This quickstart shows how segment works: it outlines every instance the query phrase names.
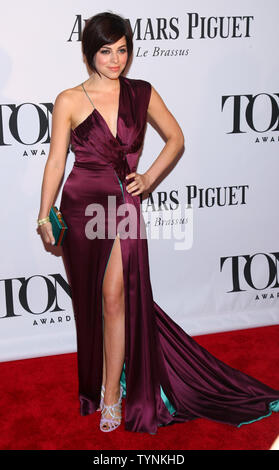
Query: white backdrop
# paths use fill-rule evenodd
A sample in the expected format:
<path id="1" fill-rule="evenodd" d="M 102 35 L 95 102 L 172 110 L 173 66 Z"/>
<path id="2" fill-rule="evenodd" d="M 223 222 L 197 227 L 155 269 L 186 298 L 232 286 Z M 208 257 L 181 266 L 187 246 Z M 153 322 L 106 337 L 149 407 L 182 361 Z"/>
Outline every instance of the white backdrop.
<path id="1" fill-rule="evenodd" d="M 80 83 L 88 77 L 81 55 L 80 31 L 85 19 L 101 11 L 109 10 L 129 18 L 134 32 L 134 60 L 127 76 L 149 81 L 157 90 L 182 127 L 185 137 L 185 150 L 178 163 L 143 202 L 143 210 L 146 221 L 152 208 L 152 217 L 159 215 L 166 221 L 176 213 L 170 207 L 173 197 L 181 204 L 192 204 L 193 243 L 185 250 L 176 250 L 174 236 L 169 240 L 149 240 L 150 266 L 154 300 L 191 335 L 230 330 L 278 323 L 279 198 L 278 183 L 278 144 L 279 115 L 278 62 L 274 50 L 279 38 L 277 23 L 279 8 L 277 0 L 234 0 L 152 1 L 130 2 L 126 0 L 111 1 L 67 0 L 40 2 L 33 0 L 11 0 L 1 6 L 0 93 L 0 164 L 1 218 L 0 361 L 76 351 L 74 318 L 67 280 L 59 248 L 45 249 L 36 228 L 43 171 L 48 154 L 52 106 L 58 93 Z M 165 143 L 149 123 L 138 171 L 146 171 Z M 70 153 L 67 160 L 64 182 L 72 168 L 74 155 Z M 157 212 L 160 199 L 166 201 L 165 209 Z M 184 226 L 190 237 L 191 218 Z M 55 204 L 60 204 L 62 185 Z"/>

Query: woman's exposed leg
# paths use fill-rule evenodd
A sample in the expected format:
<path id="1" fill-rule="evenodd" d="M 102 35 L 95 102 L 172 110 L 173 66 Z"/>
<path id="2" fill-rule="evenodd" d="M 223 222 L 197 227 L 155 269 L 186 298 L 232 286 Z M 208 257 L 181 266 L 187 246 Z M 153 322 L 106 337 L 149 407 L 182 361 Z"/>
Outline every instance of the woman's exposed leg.
<path id="1" fill-rule="evenodd" d="M 104 343 L 105 361 L 103 369 L 103 382 L 105 389 L 104 403 L 107 405 L 113 405 L 118 401 L 120 392 L 120 379 L 124 361 L 125 347 L 125 305 L 124 288 L 122 259 L 120 241 L 118 235 L 114 242 L 105 274 L 103 282 L 103 299 L 104 321 Z M 106 416 L 109 418 L 112 416 Z"/>

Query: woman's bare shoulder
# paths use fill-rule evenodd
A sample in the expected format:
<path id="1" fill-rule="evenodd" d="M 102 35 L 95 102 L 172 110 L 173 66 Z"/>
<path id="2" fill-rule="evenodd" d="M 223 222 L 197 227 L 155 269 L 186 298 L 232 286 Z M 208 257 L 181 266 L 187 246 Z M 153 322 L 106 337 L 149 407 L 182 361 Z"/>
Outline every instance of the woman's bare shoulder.
<path id="1" fill-rule="evenodd" d="M 80 96 L 81 92 L 83 92 L 81 84 L 80 84 L 71 88 L 65 89 L 58 93 L 58 94 L 55 101 L 56 102 L 66 105 L 74 104 L 74 101 Z"/>

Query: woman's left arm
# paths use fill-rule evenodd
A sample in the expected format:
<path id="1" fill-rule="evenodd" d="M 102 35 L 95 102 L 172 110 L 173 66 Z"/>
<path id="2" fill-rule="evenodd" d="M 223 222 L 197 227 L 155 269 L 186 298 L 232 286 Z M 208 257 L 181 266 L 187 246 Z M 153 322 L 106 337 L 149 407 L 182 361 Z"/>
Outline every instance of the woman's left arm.
<path id="1" fill-rule="evenodd" d="M 127 175 L 127 179 L 134 177 L 134 181 L 126 187 L 127 191 L 133 195 L 138 195 L 151 187 L 156 180 L 168 167 L 175 159 L 179 152 L 184 147 L 184 135 L 178 123 L 172 114 L 168 109 L 158 92 L 152 87 L 148 110 L 147 109 L 148 114 L 155 123 L 166 138 L 166 143 L 162 150 L 156 159 L 145 173 L 141 174 L 134 172 Z"/>

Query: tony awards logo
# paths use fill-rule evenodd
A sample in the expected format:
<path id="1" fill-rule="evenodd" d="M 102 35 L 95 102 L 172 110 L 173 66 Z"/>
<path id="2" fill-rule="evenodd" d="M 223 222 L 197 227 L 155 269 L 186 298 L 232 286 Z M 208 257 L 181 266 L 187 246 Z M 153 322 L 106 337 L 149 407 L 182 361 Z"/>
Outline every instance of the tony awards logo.
<path id="1" fill-rule="evenodd" d="M 221 105 L 221 111 L 230 115 L 230 129 L 225 133 L 230 134 L 243 134 L 247 133 L 251 135 L 256 135 L 255 139 L 255 143 L 264 142 L 279 142 L 279 136 L 274 133 L 279 132 L 279 93 L 266 93 L 262 92 L 255 95 L 250 94 L 234 95 L 228 95 L 222 96 Z"/>
<path id="2" fill-rule="evenodd" d="M 45 150 L 38 147 L 38 145 L 50 143 L 51 129 L 51 118 L 53 110 L 53 104 L 48 102 L 39 104 L 27 102 L 18 105 L 14 104 L 0 104 L 0 147 L 8 147 L 17 144 L 24 146 L 23 156 L 34 156 L 39 155 L 46 156 Z"/>

